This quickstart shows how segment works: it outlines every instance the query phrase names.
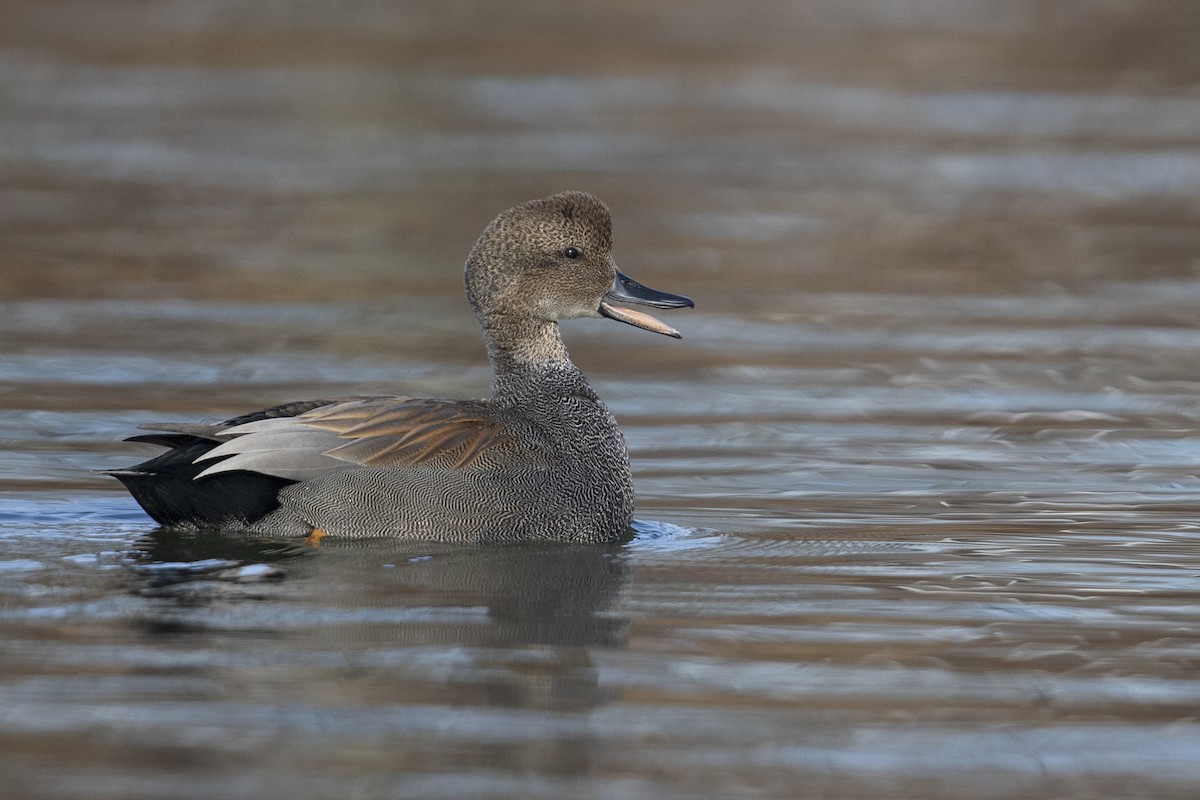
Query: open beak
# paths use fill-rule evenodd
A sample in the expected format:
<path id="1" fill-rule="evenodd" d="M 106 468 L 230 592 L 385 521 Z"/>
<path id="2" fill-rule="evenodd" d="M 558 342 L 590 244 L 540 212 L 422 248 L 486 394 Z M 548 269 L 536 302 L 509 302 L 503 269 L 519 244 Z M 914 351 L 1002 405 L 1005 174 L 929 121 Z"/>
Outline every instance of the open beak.
<path id="1" fill-rule="evenodd" d="M 621 301 L 661 308 L 695 307 L 693 301 L 686 297 L 653 290 L 617 271 L 612 287 L 600 301 L 598 310 L 603 316 L 647 330 L 676 338 L 683 338 L 679 332 L 652 316 L 641 312 L 615 305 L 608 301 Z"/>

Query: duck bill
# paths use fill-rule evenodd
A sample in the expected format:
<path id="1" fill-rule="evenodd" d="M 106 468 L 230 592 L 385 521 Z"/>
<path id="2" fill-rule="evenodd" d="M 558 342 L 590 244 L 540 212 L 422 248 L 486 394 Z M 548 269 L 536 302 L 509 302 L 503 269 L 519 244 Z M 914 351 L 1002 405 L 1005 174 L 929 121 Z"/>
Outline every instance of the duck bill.
<path id="1" fill-rule="evenodd" d="M 676 338 L 683 338 L 678 331 L 650 315 L 642 312 L 616 305 L 613 301 L 634 303 L 659 308 L 695 307 L 693 301 L 686 297 L 658 291 L 645 286 L 617 271 L 613 284 L 608 293 L 601 299 L 598 310 L 601 315 L 642 329 Z"/>

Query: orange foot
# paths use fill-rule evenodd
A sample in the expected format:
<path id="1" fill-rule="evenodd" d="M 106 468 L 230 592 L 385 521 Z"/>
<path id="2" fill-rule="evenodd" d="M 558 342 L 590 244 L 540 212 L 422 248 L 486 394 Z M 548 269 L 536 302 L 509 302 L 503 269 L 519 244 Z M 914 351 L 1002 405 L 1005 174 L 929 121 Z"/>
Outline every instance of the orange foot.
<path id="1" fill-rule="evenodd" d="M 327 535 L 325 531 L 319 528 L 314 528 L 304 539 L 305 543 L 314 546 L 319 546 L 321 539 Z"/>

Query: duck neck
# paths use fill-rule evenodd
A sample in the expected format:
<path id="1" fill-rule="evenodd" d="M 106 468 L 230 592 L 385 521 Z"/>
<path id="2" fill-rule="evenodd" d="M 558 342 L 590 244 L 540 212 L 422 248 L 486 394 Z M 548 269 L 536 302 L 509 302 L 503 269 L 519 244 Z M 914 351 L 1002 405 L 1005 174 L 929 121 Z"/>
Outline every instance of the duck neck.
<path id="1" fill-rule="evenodd" d="M 527 404 L 541 397 L 559 394 L 562 388 L 587 384 L 582 374 L 570 359 L 556 322 L 524 317 L 497 314 L 481 319 L 488 354 L 493 373 L 492 396 L 494 400 Z"/>

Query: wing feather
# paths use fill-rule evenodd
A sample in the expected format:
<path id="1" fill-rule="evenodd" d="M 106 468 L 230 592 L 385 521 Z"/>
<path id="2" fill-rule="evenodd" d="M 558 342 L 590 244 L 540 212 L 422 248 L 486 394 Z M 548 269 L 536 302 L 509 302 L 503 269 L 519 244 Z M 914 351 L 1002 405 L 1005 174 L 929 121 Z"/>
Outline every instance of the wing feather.
<path id="1" fill-rule="evenodd" d="M 145 423 L 139 425 L 138 429 L 142 430 L 166 432 L 190 436 L 217 441 L 221 440 L 223 432 L 228 428 L 222 423 L 211 424 L 199 423 Z"/>
<path id="2" fill-rule="evenodd" d="M 337 432 L 343 438 L 351 440 L 330 451 L 330 455 L 370 466 L 399 467 L 420 464 L 446 458 L 450 467 L 466 468 L 484 452 L 489 444 L 498 443 L 502 437 L 503 424 L 491 418 L 482 402 L 430 400 L 404 400 L 377 405 L 370 410 L 359 408 L 350 413 L 323 414 L 318 422 L 323 429 Z"/>
<path id="3" fill-rule="evenodd" d="M 478 428 L 471 439 L 455 461 L 455 468 L 461 468 L 470 463 L 495 442 L 498 436 L 498 430 L 487 428 Z"/>
<path id="4" fill-rule="evenodd" d="M 345 462 L 332 458 L 321 452 L 300 450 L 266 450 L 238 453 L 204 470 L 197 475 L 197 479 L 225 472 L 243 470 L 270 475 L 291 480 L 302 480 L 350 466 Z"/>
<path id="5" fill-rule="evenodd" d="M 311 451 L 322 452 L 330 448 L 331 442 L 336 441 L 335 436 L 327 432 L 310 429 L 299 429 L 256 433 L 251 435 L 240 436 L 228 440 L 198 457 L 196 462 L 246 453 L 276 451 L 293 451 L 300 452 Z"/>
<path id="6" fill-rule="evenodd" d="M 484 456 L 511 439 L 503 422 L 494 418 L 482 401 L 423 400 L 397 396 L 336 401 L 303 411 L 295 416 L 248 415 L 217 426 L 159 426 L 158 430 L 202 436 L 220 443 L 197 459 L 197 462 L 214 461 L 197 478 L 235 470 L 246 470 L 298 481 L 334 470 L 357 466 L 399 469 L 420 466 L 438 469 L 468 469 L 483 462 Z"/>

